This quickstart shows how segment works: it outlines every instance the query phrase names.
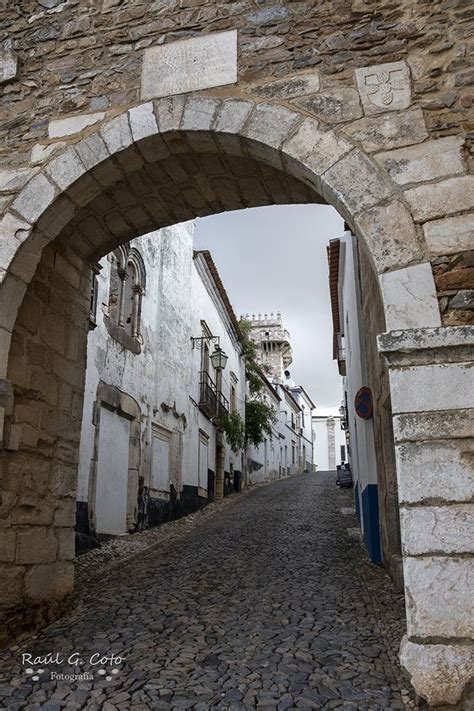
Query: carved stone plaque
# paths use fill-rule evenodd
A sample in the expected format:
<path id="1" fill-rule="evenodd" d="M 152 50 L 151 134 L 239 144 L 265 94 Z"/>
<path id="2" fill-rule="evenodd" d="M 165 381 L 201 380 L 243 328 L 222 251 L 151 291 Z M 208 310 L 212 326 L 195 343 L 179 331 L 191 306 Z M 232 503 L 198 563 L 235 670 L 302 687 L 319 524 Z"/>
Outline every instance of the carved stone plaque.
<path id="1" fill-rule="evenodd" d="M 408 67 L 404 61 L 400 61 L 356 69 L 355 73 L 358 87 L 364 109 L 366 115 L 376 114 L 388 111 L 404 109 L 411 105 L 411 87 L 410 76 Z"/>
<path id="2" fill-rule="evenodd" d="M 0 84 L 16 79 L 18 72 L 18 58 L 15 52 L 10 49 L 0 49 Z"/>
<path id="3" fill-rule="evenodd" d="M 236 83 L 237 79 L 237 31 L 225 31 L 179 41 L 166 45 L 147 48 L 144 53 L 141 86 L 141 98 L 146 99 L 162 97 L 219 86 Z"/>

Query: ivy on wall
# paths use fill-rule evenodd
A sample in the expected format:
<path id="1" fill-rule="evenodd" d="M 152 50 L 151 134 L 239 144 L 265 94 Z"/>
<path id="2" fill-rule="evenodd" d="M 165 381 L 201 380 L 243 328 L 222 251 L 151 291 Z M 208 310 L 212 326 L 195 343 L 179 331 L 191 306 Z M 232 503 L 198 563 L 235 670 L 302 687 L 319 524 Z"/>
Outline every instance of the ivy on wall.
<path id="1" fill-rule="evenodd" d="M 242 335 L 243 349 L 243 356 L 249 395 L 246 399 L 245 406 L 245 421 L 238 412 L 232 412 L 221 417 L 220 424 L 226 435 L 227 440 L 233 452 L 236 453 L 250 444 L 257 446 L 263 442 L 266 436 L 272 436 L 272 427 L 276 420 L 276 414 L 274 408 L 265 401 L 264 393 L 265 385 L 262 377 L 265 373 L 265 368 L 258 363 L 257 356 L 257 346 L 250 337 L 250 323 L 244 319 L 240 319 L 239 323 Z"/>

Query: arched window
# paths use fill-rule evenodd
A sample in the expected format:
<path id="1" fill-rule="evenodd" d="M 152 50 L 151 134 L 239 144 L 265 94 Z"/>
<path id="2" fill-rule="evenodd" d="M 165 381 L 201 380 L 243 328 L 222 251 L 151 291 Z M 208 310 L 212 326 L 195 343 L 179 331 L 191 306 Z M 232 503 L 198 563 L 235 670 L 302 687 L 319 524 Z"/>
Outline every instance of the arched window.
<path id="1" fill-rule="evenodd" d="M 114 327 L 108 331 L 124 345 L 129 347 L 129 338 L 137 341 L 140 335 L 141 303 L 145 288 L 145 268 L 142 256 L 136 248 L 122 246 L 116 249 L 109 257 L 111 263 L 108 313 L 109 325 Z"/>
<path id="2" fill-rule="evenodd" d="M 137 338 L 140 334 L 141 308 L 142 297 L 145 290 L 145 268 L 142 256 L 137 249 L 131 248 L 128 253 L 127 266 L 127 273 L 129 282 L 129 286 L 127 290 L 127 300 L 124 307 L 126 316 L 125 321 L 125 327 L 127 331 L 132 337 Z"/>

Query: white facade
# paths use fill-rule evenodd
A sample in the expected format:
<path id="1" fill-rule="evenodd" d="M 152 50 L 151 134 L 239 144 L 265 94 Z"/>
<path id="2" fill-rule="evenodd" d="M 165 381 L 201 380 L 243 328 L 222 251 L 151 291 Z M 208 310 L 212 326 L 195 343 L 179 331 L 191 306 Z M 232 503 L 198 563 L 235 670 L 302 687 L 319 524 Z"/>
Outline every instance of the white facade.
<path id="1" fill-rule="evenodd" d="M 308 394 L 302 386 L 290 385 L 286 386 L 300 407 L 300 411 L 298 420 L 299 424 L 299 463 L 303 471 L 313 471 L 314 467 L 313 463 L 314 459 L 314 454 L 313 450 L 314 442 L 314 433 L 312 421 L 312 413 L 315 406 Z"/>
<path id="2" fill-rule="evenodd" d="M 341 416 L 337 415 L 320 413 L 317 409 L 312 418 L 314 434 L 314 464 L 317 471 L 332 471 L 344 461 L 347 461 L 347 448 L 345 431 L 341 429 Z"/>
<path id="3" fill-rule="evenodd" d="M 339 239 L 334 241 L 338 249 L 337 264 L 332 266 L 337 274 L 337 299 L 339 330 L 337 337 L 337 358 L 340 364 L 343 363 L 346 374 L 343 379 L 344 398 L 347 405 L 347 432 L 348 456 L 351 467 L 354 485 L 355 508 L 372 561 L 381 561 L 379 521 L 377 464 L 375 451 L 373 418 L 364 419 L 356 413 L 355 400 L 358 391 L 368 383 L 367 358 L 362 330 L 363 322 L 361 306 L 357 241 L 350 231 L 346 231 Z"/>
<path id="4" fill-rule="evenodd" d="M 276 479 L 286 474 L 286 469 L 282 470 L 282 454 L 281 449 L 285 440 L 280 436 L 280 422 L 279 418 L 280 406 L 280 398 L 275 389 L 266 378 L 263 378 L 264 388 L 262 395 L 266 403 L 271 406 L 275 413 L 275 421 L 272 427 L 272 431 L 271 435 L 266 435 L 263 442 L 257 446 L 251 444 L 247 447 L 246 458 L 248 483 L 251 485 L 271 481 Z"/>
<path id="5" fill-rule="evenodd" d="M 91 533 L 120 534 L 188 513 L 212 500 L 216 467 L 216 429 L 213 423 L 212 382 L 203 391 L 201 371 L 205 368 L 214 384 L 217 378 L 208 357 L 215 347 L 210 341 L 197 342 L 193 348 L 192 337 L 218 336 L 228 359 L 222 378 L 222 394 L 244 418 L 245 404 L 245 374 L 238 328 L 209 253 L 193 251 L 193 223 L 186 223 L 139 238 L 132 243 L 134 258 L 141 261 L 141 285 L 137 284 L 132 264 L 119 264 L 121 256 L 110 255 L 101 260 L 95 295 L 96 327 L 89 332 L 86 383 L 79 460 L 78 527 L 86 536 Z M 243 455 L 235 454 L 225 446 L 225 493 L 233 489 L 243 470 Z M 120 284 L 116 277 L 121 271 L 130 270 Z M 117 325 L 121 306 L 123 326 Z M 199 345 L 209 346 L 209 353 Z"/>

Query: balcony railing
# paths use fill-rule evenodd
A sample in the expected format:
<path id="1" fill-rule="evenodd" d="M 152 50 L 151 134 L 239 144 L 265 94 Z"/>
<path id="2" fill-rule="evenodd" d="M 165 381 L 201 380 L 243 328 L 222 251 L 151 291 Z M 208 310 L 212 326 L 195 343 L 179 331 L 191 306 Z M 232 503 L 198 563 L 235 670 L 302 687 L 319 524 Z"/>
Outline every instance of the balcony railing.
<path id="1" fill-rule="evenodd" d="M 207 417 L 212 418 L 216 417 L 216 415 L 222 416 L 229 412 L 229 401 L 219 392 L 219 410 L 217 414 L 217 390 L 216 385 L 210 376 L 206 371 L 200 371 L 200 383 L 199 406 L 202 411 Z"/>
<path id="2" fill-rule="evenodd" d="M 224 397 L 222 393 L 219 393 L 219 416 L 221 417 L 224 415 L 229 413 L 229 401 Z"/>

